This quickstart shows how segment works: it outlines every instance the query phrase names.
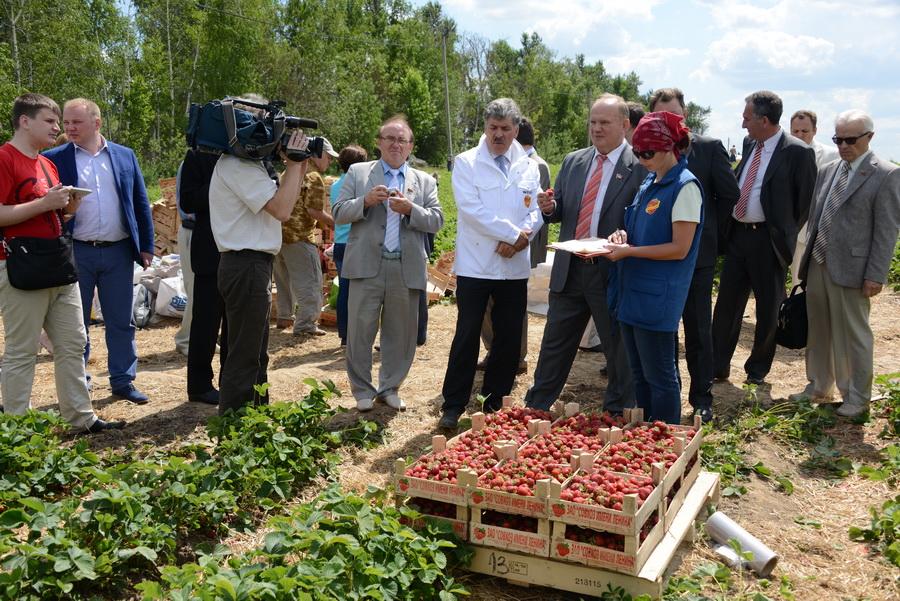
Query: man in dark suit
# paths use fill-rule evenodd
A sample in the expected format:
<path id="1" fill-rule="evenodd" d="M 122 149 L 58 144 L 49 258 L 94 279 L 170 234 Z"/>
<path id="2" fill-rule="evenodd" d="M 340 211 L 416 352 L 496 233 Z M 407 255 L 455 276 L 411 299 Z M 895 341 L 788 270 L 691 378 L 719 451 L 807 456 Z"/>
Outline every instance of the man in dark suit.
<path id="1" fill-rule="evenodd" d="M 632 380 L 624 349 L 607 306 L 607 287 L 610 263 L 604 258 L 585 259 L 564 251 L 556 251 L 551 276 L 548 313 L 533 385 L 524 398 L 528 406 L 546 409 L 557 399 L 567 379 L 583 333 L 590 317 L 596 325 L 607 361 L 608 381 L 603 408 L 616 414 L 634 403 Z M 605 93 L 594 102 L 590 112 L 589 129 L 592 146 L 572 152 L 563 160 L 552 198 L 543 192 L 537 197 L 545 222 L 561 222 L 560 241 L 607 236 L 624 225 L 624 210 L 633 200 L 647 171 L 638 163 L 624 137 L 629 125 L 629 110 L 623 98 Z"/>
<path id="2" fill-rule="evenodd" d="M 187 370 L 187 391 L 189 401 L 198 402 L 214 405 L 218 404 L 219 393 L 213 382 L 212 363 L 217 343 L 220 339 L 220 368 L 227 359 L 227 326 L 224 316 L 224 300 L 218 289 L 217 275 L 220 257 L 211 228 L 210 215 L 209 188 L 219 155 L 196 149 L 189 149 L 185 156 L 181 172 L 179 196 L 182 210 L 196 215 L 190 248 L 191 262 L 194 273 L 193 297 L 192 302 L 193 315 L 189 336 Z"/>
<path id="3" fill-rule="evenodd" d="M 744 309 L 751 289 L 756 301 L 756 326 L 752 350 L 744 366 L 749 384 L 762 384 L 771 367 L 776 348 L 775 337 L 778 310 L 785 293 L 786 270 L 792 260 L 799 230 L 807 218 L 816 177 L 815 153 L 811 148 L 778 127 L 783 108 L 781 100 L 774 92 L 760 91 L 747 96 L 742 125 L 749 132 L 743 146 L 742 159 L 736 170 L 740 195 L 725 226 L 727 249 L 713 320 L 714 376 L 718 381 L 729 378 L 731 360 L 739 337 Z"/>
<path id="4" fill-rule="evenodd" d="M 833 141 L 837 144 L 841 160 L 832 162 L 823 168 L 816 182 L 815 209 L 809 221 L 809 242 L 800 265 L 800 277 L 806 283 L 809 330 L 806 358 L 808 385 L 802 393 L 791 395 L 791 399 L 826 400 L 836 384 L 844 402 L 835 412 L 843 417 L 856 417 L 868 410 L 873 379 L 873 336 L 869 322 L 870 300 L 882 290 L 895 248 L 900 220 L 900 169 L 876 156 L 868 147 L 875 131 L 872 117 L 860 110 L 849 110 L 837 116 Z"/>
<path id="5" fill-rule="evenodd" d="M 693 133 L 687 155 L 689 171 L 697 177 L 703 189 L 704 209 L 704 220 L 698 257 L 682 317 L 684 327 L 685 353 L 690 379 L 689 402 L 705 423 L 712 419 L 713 352 L 712 327 L 712 286 L 717 255 L 719 222 L 729 220 L 729 213 L 738 201 L 740 194 L 725 148 L 720 140 Z M 667 111 L 681 115 L 686 115 L 683 92 L 677 88 L 662 88 L 655 91 L 650 98 L 650 111 Z"/>
<path id="6" fill-rule="evenodd" d="M 64 127 L 69 143 L 47 151 L 46 155 L 57 166 L 62 184 L 91 189 L 92 193 L 85 196 L 70 225 L 75 242 L 74 251 L 79 273 L 79 283 L 85 327 L 89 326 L 94 290 L 97 288 L 105 327 L 110 383 L 113 395 L 138 404 L 148 403 L 148 397 L 132 385 L 136 376 L 137 360 L 134 323 L 132 318 L 133 278 L 133 263 L 147 268 L 153 259 L 154 237 L 152 215 L 142 174 L 132 149 L 107 141 L 100 133 L 102 121 L 98 104 L 79 97 L 65 103 L 63 114 Z M 84 354 L 86 362 L 90 352 L 90 337 Z"/>

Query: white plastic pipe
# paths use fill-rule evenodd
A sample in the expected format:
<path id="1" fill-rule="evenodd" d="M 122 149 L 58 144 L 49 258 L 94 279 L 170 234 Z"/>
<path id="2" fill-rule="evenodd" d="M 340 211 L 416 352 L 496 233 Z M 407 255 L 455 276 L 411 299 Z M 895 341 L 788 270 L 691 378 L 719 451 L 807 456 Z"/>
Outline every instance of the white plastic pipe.
<path id="1" fill-rule="evenodd" d="M 751 569 L 761 577 L 768 578 L 778 561 L 778 557 L 773 550 L 745 530 L 722 512 L 715 512 L 707 520 L 706 529 L 712 539 L 720 544 L 727 545 L 729 540 L 734 539 L 739 542 L 743 551 L 752 553 L 753 558 L 747 562 Z"/>

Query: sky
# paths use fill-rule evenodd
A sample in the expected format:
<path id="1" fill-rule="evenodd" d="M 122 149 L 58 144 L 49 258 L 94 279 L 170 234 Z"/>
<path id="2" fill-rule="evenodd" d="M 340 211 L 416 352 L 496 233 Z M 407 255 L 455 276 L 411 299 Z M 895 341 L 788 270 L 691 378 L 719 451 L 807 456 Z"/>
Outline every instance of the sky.
<path id="1" fill-rule="evenodd" d="M 610 74 L 636 72 L 642 81 L 641 93 L 661 87 L 681 87 L 687 100 L 711 108 L 707 133 L 741 150 L 741 116 L 746 95 L 763 88 L 776 92 L 785 103 L 781 126 L 789 131 L 789 116 L 798 109 L 811 109 L 819 116 L 816 140 L 833 149 L 834 119 L 839 112 L 852 108 L 866 110 L 874 119 L 875 133 L 870 146 L 880 157 L 900 161 L 900 0 L 761 0 L 752 2 L 688 0 L 440 0 L 445 14 L 454 19 L 459 33 L 474 33 L 493 41 L 503 39 L 518 49 L 522 32 L 536 32 L 559 59 L 583 53 L 590 64 L 600 59 Z"/>

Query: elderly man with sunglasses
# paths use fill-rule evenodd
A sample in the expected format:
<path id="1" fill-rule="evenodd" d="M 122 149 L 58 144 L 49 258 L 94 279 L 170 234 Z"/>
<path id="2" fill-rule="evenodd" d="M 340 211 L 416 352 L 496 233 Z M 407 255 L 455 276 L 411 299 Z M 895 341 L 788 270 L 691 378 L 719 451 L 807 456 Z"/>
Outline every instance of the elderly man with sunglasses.
<path id="1" fill-rule="evenodd" d="M 841 160 L 831 162 L 819 172 L 815 188 L 816 208 L 809 221 L 809 241 L 800 266 L 800 278 L 807 284 L 807 305 L 809 329 L 806 353 L 807 387 L 802 393 L 791 395 L 792 400 L 827 400 L 836 384 L 844 402 L 835 412 L 843 417 L 856 417 L 867 411 L 870 399 L 873 374 L 873 335 L 868 321 L 871 299 L 882 290 L 897 240 L 900 217 L 900 169 L 888 161 L 880 160 L 869 148 L 874 132 L 873 119 L 860 110 L 850 110 L 837 115 L 834 140 Z"/>

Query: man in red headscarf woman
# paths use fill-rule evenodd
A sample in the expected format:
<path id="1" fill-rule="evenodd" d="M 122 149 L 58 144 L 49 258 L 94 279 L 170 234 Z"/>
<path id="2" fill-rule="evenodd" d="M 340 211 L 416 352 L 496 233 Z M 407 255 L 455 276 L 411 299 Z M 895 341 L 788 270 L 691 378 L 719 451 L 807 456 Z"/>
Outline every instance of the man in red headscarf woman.
<path id="1" fill-rule="evenodd" d="M 634 379 L 636 402 L 645 412 L 645 419 L 679 423 L 681 411 L 680 379 L 677 368 L 677 329 L 687 296 L 698 252 L 703 219 L 702 191 L 697 179 L 687 168 L 687 161 L 682 153 L 690 145 L 690 135 L 682 116 L 667 112 L 655 112 L 644 115 L 634 131 L 632 151 L 649 173 L 631 205 L 626 208 L 625 228 L 610 235 L 610 252 L 606 257 L 618 263 L 610 301 L 619 321 Z"/>

